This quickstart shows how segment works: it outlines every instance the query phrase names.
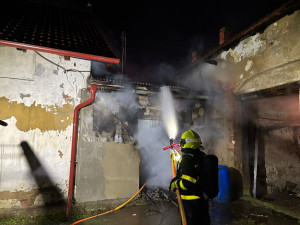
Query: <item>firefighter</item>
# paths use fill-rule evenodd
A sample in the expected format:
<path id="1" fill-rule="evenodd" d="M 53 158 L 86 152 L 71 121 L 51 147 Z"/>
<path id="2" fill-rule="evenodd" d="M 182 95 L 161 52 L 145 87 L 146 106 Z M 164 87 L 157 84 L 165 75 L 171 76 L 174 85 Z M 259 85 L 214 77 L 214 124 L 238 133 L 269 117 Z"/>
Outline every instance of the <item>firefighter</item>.
<path id="1" fill-rule="evenodd" d="M 200 136 L 192 130 L 188 130 L 182 134 L 181 138 L 182 156 L 180 161 L 178 162 L 179 164 L 176 177 L 171 180 L 170 187 L 171 191 L 178 189 L 182 200 L 186 216 L 186 220 L 188 225 L 210 225 L 209 206 L 208 197 L 203 193 L 203 161 L 205 154 L 202 150 L 204 149 Z"/>

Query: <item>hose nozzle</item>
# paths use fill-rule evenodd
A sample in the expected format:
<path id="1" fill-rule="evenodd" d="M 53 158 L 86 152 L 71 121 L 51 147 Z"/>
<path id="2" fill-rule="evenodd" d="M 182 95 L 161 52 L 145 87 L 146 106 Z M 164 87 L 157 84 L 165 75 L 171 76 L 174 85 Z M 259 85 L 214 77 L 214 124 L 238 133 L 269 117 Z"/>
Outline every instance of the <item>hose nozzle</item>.
<path id="1" fill-rule="evenodd" d="M 175 139 L 171 138 L 170 141 L 170 146 L 167 146 L 163 148 L 163 150 L 172 149 L 178 151 L 182 150 L 181 149 L 181 147 L 179 143 L 175 143 Z"/>
<path id="2" fill-rule="evenodd" d="M 175 143 L 175 139 L 171 138 L 170 141 L 170 145 L 174 144 Z"/>

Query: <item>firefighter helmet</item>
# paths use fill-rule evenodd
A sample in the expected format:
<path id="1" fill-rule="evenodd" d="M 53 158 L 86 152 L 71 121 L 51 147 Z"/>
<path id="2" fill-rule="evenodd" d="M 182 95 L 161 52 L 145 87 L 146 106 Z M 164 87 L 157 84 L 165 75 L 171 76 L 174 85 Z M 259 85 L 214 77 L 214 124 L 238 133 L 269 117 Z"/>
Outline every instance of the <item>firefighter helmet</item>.
<path id="1" fill-rule="evenodd" d="M 197 133 L 192 130 L 187 130 L 189 131 L 184 132 L 181 137 L 181 143 L 180 143 L 182 148 L 187 148 L 196 149 L 201 147 L 202 142 L 200 137 Z"/>

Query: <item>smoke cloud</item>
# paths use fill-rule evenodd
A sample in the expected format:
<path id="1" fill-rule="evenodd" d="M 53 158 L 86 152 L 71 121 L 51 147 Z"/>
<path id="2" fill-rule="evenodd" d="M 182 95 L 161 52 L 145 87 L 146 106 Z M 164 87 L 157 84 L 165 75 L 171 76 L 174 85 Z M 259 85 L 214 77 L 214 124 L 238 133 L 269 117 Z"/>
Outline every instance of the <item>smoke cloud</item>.
<path id="1" fill-rule="evenodd" d="M 168 151 L 162 151 L 163 147 L 168 146 L 170 138 L 178 138 L 178 135 L 189 129 L 193 129 L 201 136 L 206 153 L 210 154 L 214 154 L 213 149 L 219 146 L 217 140 L 226 138 L 227 134 L 222 125 L 216 120 L 199 118 L 199 122 L 194 117 L 193 124 L 177 121 L 179 113 L 186 112 L 191 106 L 195 106 L 195 100 L 173 100 L 170 90 L 166 87 L 161 88 L 161 92 L 155 96 L 151 96 L 151 104 L 161 106 L 161 120 L 151 120 L 143 119 L 139 116 L 140 111 L 135 92 L 128 79 L 122 76 L 117 76 L 112 79 L 120 81 L 126 87 L 116 92 L 106 93 L 101 92 L 97 101 L 102 104 L 99 108 L 103 108 L 103 105 L 112 113 L 117 121 L 121 121 L 122 125 L 128 122 L 128 126 L 132 136 L 138 143 L 138 148 L 140 151 L 141 162 L 140 171 L 140 181 L 150 186 L 159 186 L 167 189 L 172 178 L 172 172 L 171 161 Z M 217 66 L 204 63 L 189 71 L 185 75 L 184 79 L 180 79 L 179 85 L 184 86 L 195 92 L 202 91 L 212 98 L 207 101 L 207 104 L 213 104 L 214 107 L 226 114 L 229 109 L 224 103 L 225 95 L 221 84 L 226 81 L 222 76 L 225 72 L 224 67 L 222 71 L 222 63 Z M 113 140 L 119 142 L 121 138 Z M 174 105 L 176 105 L 176 116 Z"/>
<path id="2" fill-rule="evenodd" d="M 195 66 L 185 71 L 178 82 L 182 86 L 191 89 L 191 95 L 201 93 L 209 97 L 205 104 L 205 119 L 202 118 L 194 119 L 192 125 L 185 125 L 186 129 L 192 129 L 198 133 L 201 137 L 205 151 L 208 154 L 222 153 L 224 142 L 222 141 L 230 139 L 227 129 L 225 129 L 224 124 L 228 120 L 236 120 L 233 113 L 232 106 L 233 99 L 230 98 L 232 97 L 227 91 L 229 87 L 228 81 L 230 81 L 232 72 L 232 67 L 229 63 L 219 60 L 217 65 L 213 65 L 205 62 L 199 63 Z M 231 141 L 235 140 L 228 140 Z"/>
<path id="3" fill-rule="evenodd" d="M 172 169 L 171 160 L 169 156 L 169 151 L 164 151 L 161 149 L 169 144 L 169 139 L 164 129 L 163 125 L 161 121 L 145 120 L 139 120 L 138 131 L 135 136 L 139 143 L 140 154 L 141 158 L 141 182 L 145 182 L 149 186 L 157 186 L 162 187 L 167 189 L 172 178 Z"/>
<path id="4" fill-rule="evenodd" d="M 99 75 L 97 76 L 110 74 L 107 70 L 105 63 L 96 61 L 92 61 L 91 64 L 91 70 L 94 75 Z"/>
<path id="5" fill-rule="evenodd" d="M 171 160 L 168 151 L 162 151 L 163 147 L 169 145 L 169 138 L 161 120 L 156 120 L 138 119 L 140 111 L 139 110 L 140 105 L 137 101 L 135 91 L 131 85 L 128 78 L 119 75 L 113 77 L 114 81 L 119 81 L 125 87 L 117 91 L 111 92 L 105 92 L 101 91 L 96 97 L 94 105 L 94 124 L 102 131 L 110 132 L 112 133 L 115 128 L 115 135 L 103 141 L 107 141 L 123 142 L 136 140 L 138 144 L 137 148 L 140 150 L 141 163 L 140 170 L 140 182 L 146 182 L 148 186 L 159 186 L 167 189 L 172 176 Z M 169 89 L 164 89 L 164 93 L 162 101 L 159 99 L 163 96 L 160 94 L 154 95 L 151 100 L 152 104 L 157 106 L 161 104 L 165 106 L 165 112 L 172 112 L 173 118 L 172 116 L 173 121 L 168 121 L 174 129 L 171 135 L 175 137 L 178 128 L 174 109 L 172 105 L 173 100 Z M 125 128 L 128 128 L 130 138 L 125 139 L 121 129 Z"/>

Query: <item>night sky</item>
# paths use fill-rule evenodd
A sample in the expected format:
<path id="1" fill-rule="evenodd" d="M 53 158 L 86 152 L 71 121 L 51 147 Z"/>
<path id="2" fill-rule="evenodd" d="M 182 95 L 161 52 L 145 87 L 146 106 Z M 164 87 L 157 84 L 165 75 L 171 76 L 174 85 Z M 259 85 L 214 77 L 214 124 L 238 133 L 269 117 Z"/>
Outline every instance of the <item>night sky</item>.
<path id="1" fill-rule="evenodd" d="M 34 0 L 38 2 L 43 2 L 77 10 L 85 11 L 89 13 L 99 26 L 110 45 L 119 58 L 121 58 L 121 32 L 125 31 L 127 39 L 127 75 L 131 77 L 140 78 L 157 78 L 165 76 L 162 73 L 174 74 L 178 69 L 182 68 L 190 63 L 192 51 L 197 51 L 199 55 L 203 54 L 217 46 L 219 37 L 219 30 L 225 26 L 231 29 L 233 34 L 238 33 L 282 5 L 285 1 L 283 0 L 219 1 L 214 0 L 206 1 L 186 1 L 166 0 L 136 1 L 66 0 Z M 16 7 L 15 1 L 23 1 L 21 0 L 12 0 L 5 3 L 11 5 L 7 7 Z M 93 6 L 87 7 L 88 1 Z"/>
<path id="2" fill-rule="evenodd" d="M 234 34 L 238 33 L 277 8 L 281 6 L 284 1 L 280 0 L 226 1 L 172 1 L 168 0 L 160 1 L 155 0 L 149 1 L 120 1 L 122 2 L 106 1 L 104 4 L 103 1 L 94 0 L 90 1 L 92 5 L 92 15 L 95 19 L 111 43 L 116 52 L 120 49 L 120 42 L 121 32 L 125 31 L 127 39 L 127 72 L 129 76 L 140 77 L 152 77 L 164 70 L 171 72 L 183 67 L 191 62 L 191 57 L 192 51 L 196 50 L 200 55 L 214 48 L 218 45 L 219 37 L 219 30 L 225 26 L 230 28 Z"/>

